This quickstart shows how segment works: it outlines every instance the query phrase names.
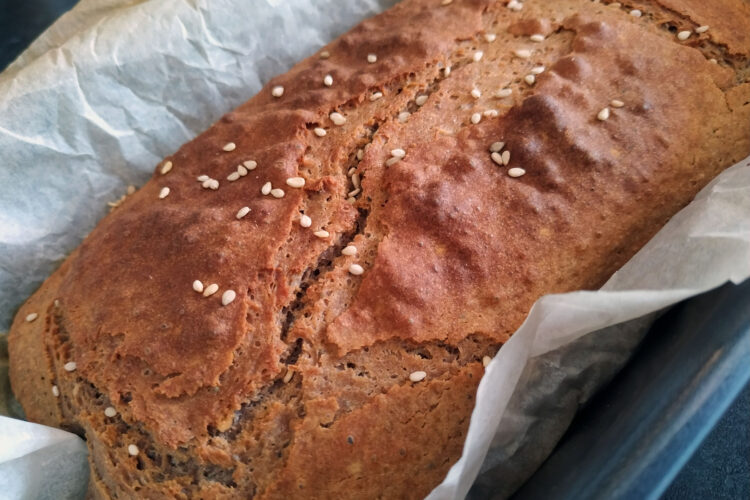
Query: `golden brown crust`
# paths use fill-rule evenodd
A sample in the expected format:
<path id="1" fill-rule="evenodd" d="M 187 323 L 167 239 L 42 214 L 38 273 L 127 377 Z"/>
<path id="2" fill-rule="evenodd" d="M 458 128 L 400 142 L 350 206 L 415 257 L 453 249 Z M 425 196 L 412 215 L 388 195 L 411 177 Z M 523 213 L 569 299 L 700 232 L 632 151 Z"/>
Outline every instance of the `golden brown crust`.
<path id="1" fill-rule="evenodd" d="M 81 431 L 88 438 L 92 468 L 91 495 L 152 498 L 235 497 L 422 496 L 438 483 L 460 452 L 484 355 L 492 355 L 521 323 L 532 303 L 542 294 L 599 286 L 715 175 L 750 153 L 750 76 L 748 68 L 750 15 L 744 2 L 646 1 L 618 8 L 584 0 L 528 1 L 518 13 L 497 2 L 409 0 L 366 22 L 325 48 L 331 57 L 312 56 L 168 158 L 173 170 L 155 177 L 100 223 L 83 244 L 22 308 L 10 332 L 11 382 L 30 419 Z M 489 146 L 502 140 L 511 160 L 503 167 L 491 159 Z M 193 280 L 220 285 L 217 294 L 206 298 L 192 289 Z M 249 159 L 258 166 L 233 182 L 226 178 Z M 710 24 L 709 30 L 680 41 L 674 32 Z M 259 193 L 266 181 L 285 192 L 281 199 Z M 201 174 L 219 180 L 218 190 L 201 188 Z M 232 289 L 238 298 L 223 307 L 222 292 Z M 305 188 L 289 187 L 287 178 L 305 177 Z M 421 383 L 408 380 L 415 370 L 427 373 Z M 341 254 L 347 243 L 357 246 L 356 256 Z M 328 115 L 335 111 L 347 119 L 339 126 Z M 407 154 L 398 161 L 388 160 L 398 147 Z M 41 315 L 34 323 L 22 320 L 32 310 Z M 509 177 L 510 168 L 524 168 L 525 176 Z M 361 276 L 348 272 L 354 262 L 363 267 Z M 311 228 L 300 226 L 301 214 L 311 217 Z M 282 85 L 285 93 L 274 98 L 271 88 Z M 59 385 L 60 397 L 51 396 L 51 383 Z M 636 6 L 643 10 L 641 18 L 628 14 Z M 506 85 L 513 94 L 495 96 Z M 608 106 L 609 119 L 596 118 Z"/>

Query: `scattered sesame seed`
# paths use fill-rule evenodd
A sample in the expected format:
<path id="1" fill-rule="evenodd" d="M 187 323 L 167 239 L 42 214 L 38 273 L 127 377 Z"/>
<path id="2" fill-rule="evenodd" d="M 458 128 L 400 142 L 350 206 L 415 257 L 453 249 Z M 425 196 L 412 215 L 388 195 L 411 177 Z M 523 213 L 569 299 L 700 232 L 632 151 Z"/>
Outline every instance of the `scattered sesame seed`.
<path id="1" fill-rule="evenodd" d="M 402 123 L 406 123 L 409 117 L 410 117 L 410 113 L 408 111 L 404 111 L 398 114 L 398 121 Z"/>
<path id="2" fill-rule="evenodd" d="M 173 165 L 171 161 L 166 161 L 162 166 L 160 170 L 160 174 L 164 175 L 171 171 Z"/>
<path id="3" fill-rule="evenodd" d="M 247 215 L 251 210 L 249 207 L 245 206 L 240 209 L 239 210 L 236 215 L 236 219 L 241 219 Z"/>
<path id="4" fill-rule="evenodd" d="M 285 193 L 282 189 L 278 188 L 275 188 L 270 191 L 270 193 L 273 197 L 278 199 L 284 197 Z"/>
<path id="5" fill-rule="evenodd" d="M 359 173 L 354 173 L 351 177 L 352 183 L 356 189 L 360 187 L 360 175 Z"/>
<path id="6" fill-rule="evenodd" d="M 446 6 L 452 3 L 453 0 L 441 0 L 441 5 Z"/>
<path id="7" fill-rule="evenodd" d="M 204 182 L 211 179 L 210 178 L 210 177 L 206 175 L 201 175 L 197 177 L 197 180 L 200 182 Z"/>
<path id="8" fill-rule="evenodd" d="M 506 150 L 501 153 L 501 156 L 503 165 L 507 166 L 509 164 L 511 155 L 510 151 Z"/>
<path id="9" fill-rule="evenodd" d="M 397 148 L 390 151 L 391 155 L 394 157 L 400 158 L 404 158 L 406 155 L 406 151 L 400 148 Z"/>
<path id="10" fill-rule="evenodd" d="M 322 50 L 319 55 L 321 59 L 326 59 L 330 57 L 330 52 L 326 50 Z"/>
<path id="11" fill-rule="evenodd" d="M 328 238 L 330 235 L 328 231 L 324 230 L 318 230 L 313 233 L 316 237 L 323 239 Z"/>
<path id="12" fill-rule="evenodd" d="M 703 33 L 707 31 L 708 31 L 709 27 L 708 25 L 703 25 L 696 28 L 695 27 L 695 32 L 699 34 Z"/>
<path id="13" fill-rule="evenodd" d="M 482 116 L 482 114 L 477 112 L 476 112 L 472 114 L 470 120 L 472 124 L 476 124 L 480 123 Z"/>
<path id="14" fill-rule="evenodd" d="M 209 178 L 202 182 L 202 187 L 208 189 L 212 184 L 212 180 L 214 179 Z"/>
<path id="15" fill-rule="evenodd" d="M 478 62 L 482 59 L 483 55 L 483 51 L 476 51 L 472 56 L 472 58 L 474 62 Z"/>
<path id="16" fill-rule="evenodd" d="M 360 193 L 361 191 L 360 187 L 355 189 L 349 192 L 347 196 L 350 197 L 354 197 Z"/>
<path id="17" fill-rule="evenodd" d="M 218 291 L 219 287 L 217 284 L 211 284 L 204 289 L 203 294 L 204 297 L 208 297 L 212 295 Z"/>
<path id="18" fill-rule="evenodd" d="M 485 368 L 487 367 L 492 360 L 493 359 L 489 356 L 484 356 L 482 359 L 482 363 Z"/>
<path id="19" fill-rule="evenodd" d="M 533 67 L 530 71 L 530 73 L 534 75 L 538 75 L 544 72 L 545 70 L 545 66 L 541 65 Z"/>
<path id="20" fill-rule="evenodd" d="M 306 228 L 307 228 L 311 227 L 312 223 L 312 219 L 308 216 L 303 214 L 302 216 L 301 214 L 300 220 L 299 222 L 301 227 Z"/>
<path id="21" fill-rule="evenodd" d="M 213 190 L 217 190 L 219 188 L 219 184 L 218 180 L 214 179 L 210 179 L 208 182 L 208 187 Z"/>
<path id="22" fill-rule="evenodd" d="M 445 77 L 449 76 L 451 72 L 451 68 L 450 66 L 446 66 L 442 71 L 443 71 L 444 77 Z"/>
<path id="23" fill-rule="evenodd" d="M 76 370 L 77 366 L 76 362 L 72 361 L 66 363 L 65 364 L 63 367 L 65 370 L 65 371 L 72 372 Z"/>
<path id="24" fill-rule="evenodd" d="M 349 269 L 349 273 L 356 276 L 361 275 L 365 272 L 362 266 L 358 264 L 355 263 L 350 265 Z"/>
<path id="25" fill-rule="evenodd" d="M 599 111 L 597 115 L 597 119 L 601 121 L 604 121 L 608 119 L 610 115 L 610 111 L 608 107 L 606 107 Z"/>
<path id="26" fill-rule="evenodd" d="M 302 177 L 291 177 L 286 180 L 286 184 L 291 187 L 296 188 L 301 188 L 305 186 L 305 179 Z"/>
<path id="27" fill-rule="evenodd" d="M 634 17 L 639 18 L 642 16 L 642 11 L 641 11 L 637 9 L 634 9 L 630 11 L 629 14 Z"/>
<path id="28" fill-rule="evenodd" d="M 518 49 L 514 51 L 515 55 L 520 58 L 527 59 L 531 57 L 532 53 L 532 51 L 528 49 Z"/>
<path id="29" fill-rule="evenodd" d="M 347 176 L 351 177 L 354 173 L 356 170 L 356 168 L 354 167 L 352 167 L 348 170 L 347 175 Z"/>
<path id="30" fill-rule="evenodd" d="M 257 162 L 253 160 L 246 160 L 248 161 L 244 161 L 243 164 L 249 171 L 254 170 L 257 166 Z"/>
<path id="31" fill-rule="evenodd" d="M 25 317 L 25 321 L 28 322 L 32 322 L 38 318 L 38 313 L 34 312 L 29 314 Z"/>
<path id="32" fill-rule="evenodd" d="M 130 195 L 134 194 L 136 190 L 135 186 L 131 185 L 129 185 L 126 191 L 128 195 Z"/>
<path id="33" fill-rule="evenodd" d="M 473 88 L 470 93 L 473 98 L 477 99 L 481 97 L 481 92 L 479 89 L 475 88 Z"/>
<path id="34" fill-rule="evenodd" d="M 339 126 L 343 125 L 346 121 L 346 118 L 341 114 L 337 112 L 332 112 L 329 116 L 331 120 L 334 124 Z"/>
<path id="35" fill-rule="evenodd" d="M 236 144 L 232 142 L 228 142 L 230 143 L 225 144 L 222 148 L 224 151 L 229 152 L 234 151 L 236 148 Z"/>
<path id="36" fill-rule="evenodd" d="M 357 150 L 356 156 L 357 160 L 361 160 L 360 161 L 363 159 L 364 151 L 364 150 L 360 148 L 360 149 Z"/>
<path id="37" fill-rule="evenodd" d="M 421 107 L 422 106 L 425 104 L 428 98 L 428 96 L 426 95 L 419 95 L 415 100 L 416 105 Z"/>
<path id="38" fill-rule="evenodd" d="M 709 62 L 714 64 L 718 64 L 718 60 L 716 58 L 712 58 L 708 60 L 710 61 Z"/>
<path id="39" fill-rule="evenodd" d="M 524 77 L 524 81 L 529 85 L 534 85 L 536 78 L 534 74 L 529 74 Z"/>
<path id="40" fill-rule="evenodd" d="M 513 167 L 508 170 L 508 176 L 516 178 L 522 176 L 527 172 L 522 168 L 518 167 Z"/>
<path id="41" fill-rule="evenodd" d="M 163 187 L 160 191 L 158 197 L 160 198 L 158 199 L 163 199 L 167 197 L 170 193 L 170 188 L 168 187 Z"/>
<path id="42" fill-rule="evenodd" d="M 494 95 L 499 98 L 504 98 L 509 97 L 512 93 L 512 89 L 508 88 L 504 88 L 500 90 Z"/>
<path id="43" fill-rule="evenodd" d="M 51 389 L 51 391 L 54 397 L 59 397 L 60 393 L 59 389 L 57 385 L 53 385 Z"/>
<path id="44" fill-rule="evenodd" d="M 349 197 L 345 200 L 349 203 L 352 204 L 356 202 L 356 198 L 350 197 Z"/>
<path id="45" fill-rule="evenodd" d="M 263 195 L 267 195 L 271 192 L 272 188 L 272 185 L 270 181 L 267 181 L 261 188 L 261 192 Z"/>
<path id="46" fill-rule="evenodd" d="M 387 166 L 391 166 L 399 161 L 400 161 L 401 158 L 397 157 L 392 157 L 387 160 L 386 159 L 385 165 Z"/>
<path id="47" fill-rule="evenodd" d="M 347 245 L 347 246 L 343 248 L 341 252 L 343 255 L 350 256 L 356 255 L 357 251 L 357 250 L 356 246 L 352 245 Z"/>
<path id="48" fill-rule="evenodd" d="M 683 41 L 687 40 L 690 37 L 691 33 L 690 31 L 680 31 L 677 35 L 678 40 Z"/>
<path id="49" fill-rule="evenodd" d="M 542 34 L 533 34 L 529 37 L 531 41 L 538 43 L 542 42 L 545 40 L 545 36 Z"/>
<path id="50" fill-rule="evenodd" d="M 498 152 L 492 152 L 491 155 L 491 159 L 498 165 L 502 166 L 503 164 L 502 157 L 500 153 Z"/>
<path id="51" fill-rule="evenodd" d="M 484 35 L 485 41 L 490 43 L 495 41 L 496 39 L 496 34 L 492 33 L 488 33 Z"/>
<path id="52" fill-rule="evenodd" d="M 333 79 L 332 75 L 328 74 L 324 77 L 323 81 L 324 85 L 330 87 L 333 85 Z"/>
<path id="53" fill-rule="evenodd" d="M 523 4 L 517 0 L 509 0 L 511 1 L 507 4 L 507 8 L 513 11 L 519 12 L 518 11 L 522 10 L 523 6 Z"/>
<path id="54" fill-rule="evenodd" d="M 111 418 L 116 416 L 117 414 L 117 412 L 114 407 L 110 406 L 104 410 L 104 412 L 105 416 Z"/>
<path id="55" fill-rule="evenodd" d="M 419 382 L 425 379 L 427 374 L 423 371 L 413 371 L 409 376 L 410 381 L 413 382 Z"/>
<path id="56" fill-rule="evenodd" d="M 490 152 L 498 152 L 502 151 L 506 143 L 498 141 L 491 144 L 490 149 L 489 147 Z"/>
<path id="57" fill-rule="evenodd" d="M 221 302 L 223 306 L 227 306 L 228 305 L 234 301 L 236 297 L 236 292 L 230 289 L 225 291 L 222 295 Z"/>
<path id="58" fill-rule="evenodd" d="M 284 87 L 282 86 L 276 86 L 272 88 L 271 95 L 274 97 L 281 97 L 284 93 Z"/>
<path id="59" fill-rule="evenodd" d="M 290 382 L 293 377 L 294 373 L 294 371 L 290 369 L 287 369 L 287 371 L 284 376 L 282 380 L 285 384 Z"/>
<path id="60" fill-rule="evenodd" d="M 372 53 L 371 53 L 367 55 L 367 62 L 371 64 L 376 62 L 377 60 L 377 55 Z"/>
<path id="61" fill-rule="evenodd" d="M 615 99 L 610 102 L 610 105 L 615 108 L 619 108 L 624 107 L 625 103 L 624 102 L 620 100 Z"/>
<path id="62" fill-rule="evenodd" d="M 195 280 L 192 284 L 192 286 L 193 290 L 199 293 L 203 293 L 204 287 L 203 283 L 199 280 Z"/>
<path id="63" fill-rule="evenodd" d="M 488 109 L 483 112 L 483 115 L 486 117 L 495 117 L 499 116 L 499 112 L 497 110 L 493 109 Z"/>
<path id="64" fill-rule="evenodd" d="M 383 97 L 383 93 L 378 91 L 379 92 L 374 92 L 370 97 L 370 101 L 375 101 Z"/>
<path id="65" fill-rule="evenodd" d="M 238 172 L 232 172 L 227 176 L 227 180 L 231 182 L 233 182 L 239 179 L 240 177 L 240 173 Z"/>
<path id="66" fill-rule="evenodd" d="M 139 453 L 139 448 L 134 444 L 129 444 L 127 448 L 129 455 L 133 456 L 137 456 Z"/>

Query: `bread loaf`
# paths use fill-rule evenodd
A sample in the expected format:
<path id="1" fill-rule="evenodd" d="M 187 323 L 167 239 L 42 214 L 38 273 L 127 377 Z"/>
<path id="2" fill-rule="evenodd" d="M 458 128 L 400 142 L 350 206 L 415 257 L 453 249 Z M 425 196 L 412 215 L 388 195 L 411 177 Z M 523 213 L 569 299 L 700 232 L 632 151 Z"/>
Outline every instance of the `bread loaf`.
<path id="1" fill-rule="evenodd" d="M 158 165 L 150 181 L 107 216 L 20 310 L 10 332 L 11 383 L 30 420 L 79 432 L 88 442 L 91 466 L 90 494 L 94 498 L 421 498 L 440 482 L 461 451 L 485 357 L 494 355 L 521 323 L 535 300 L 543 294 L 597 288 L 720 171 L 750 154 L 750 4 L 742 0 L 637 0 L 609 5 L 590 1 L 408 0 L 363 23 L 272 82 L 258 94 Z"/>

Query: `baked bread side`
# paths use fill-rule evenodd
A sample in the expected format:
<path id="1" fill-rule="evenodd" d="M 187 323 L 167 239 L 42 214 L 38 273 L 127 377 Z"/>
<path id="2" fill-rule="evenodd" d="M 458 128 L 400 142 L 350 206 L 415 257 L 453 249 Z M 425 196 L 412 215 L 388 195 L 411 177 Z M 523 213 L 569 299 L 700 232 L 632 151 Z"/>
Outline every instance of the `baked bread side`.
<path id="1" fill-rule="evenodd" d="M 542 294 L 598 287 L 717 173 L 750 153 L 750 8 L 746 2 L 636 1 L 626 8 L 579 0 L 514 2 L 409 0 L 367 21 L 282 76 L 158 166 L 152 179 L 101 222 L 64 264 L 21 309 L 10 333 L 12 387 L 31 419 L 85 434 L 92 463 L 91 495 L 103 497 L 386 497 L 422 497 L 437 484 L 460 454 L 485 356 L 491 356 L 521 323 L 532 304 Z"/>

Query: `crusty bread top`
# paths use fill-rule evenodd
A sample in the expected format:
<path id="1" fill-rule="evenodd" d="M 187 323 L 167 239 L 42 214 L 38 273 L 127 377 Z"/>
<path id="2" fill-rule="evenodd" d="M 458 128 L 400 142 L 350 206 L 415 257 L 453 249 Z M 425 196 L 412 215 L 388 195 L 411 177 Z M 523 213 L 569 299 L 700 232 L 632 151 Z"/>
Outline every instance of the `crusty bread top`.
<path id="1" fill-rule="evenodd" d="M 309 367 L 333 366 L 344 356 L 396 341 L 405 348 L 439 344 L 450 349 L 471 338 L 486 346 L 499 346 L 520 324 L 534 301 L 542 294 L 599 286 L 717 173 L 750 153 L 750 88 L 747 65 L 750 54 L 750 8 L 745 1 L 635 1 L 622 9 L 581 0 L 527 1 L 520 12 L 491 1 L 408 0 L 362 24 L 325 48 L 331 57 L 313 56 L 271 82 L 264 90 L 168 158 L 174 167 L 164 175 L 159 164 L 151 181 L 103 220 L 66 263 L 56 292 L 58 328 L 69 338 L 64 356 L 77 363 L 76 373 L 107 395 L 127 422 L 137 422 L 158 442 L 171 447 L 205 441 L 213 430 L 226 431 L 236 422 L 236 410 L 284 376 L 303 351 Z M 299 366 L 309 421 L 321 386 Z M 511 155 L 507 166 L 492 160 L 489 148 L 499 140 Z M 192 289 L 193 280 L 219 285 L 219 292 L 207 298 Z M 249 159 L 258 166 L 234 182 L 226 178 Z M 675 34 L 705 24 L 711 28 L 682 41 Z M 218 190 L 203 188 L 197 178 L 203 174 L 220 181 Z M 260 194 L 266 182 L 285 191 L 281 198 Z M 305 177 L 304 189 L 287 186 L 287 178 Z M 232 289 L 238 298 L 223 307 L 222 293 Z M 349 170 L 355 166 L 362 192 L 356 193 Z M 358 248 L 357 255 L 341 255 L 341 249 L 350 242 Z M 340 396 L 333 413 L 354 405 Z M 339 126 L 328 115 L 339 112 L 347 119 Z M 299 225 L 302 213 L 312 218 L 311 228 Z M 390 160 L 396 148 L 407 153 L 400 161 Z M 364 268 L 361 276 L 348 271 L 355 262 Z M 523 80 L 542 64 L 533 84 Z M 511 178 L 510 168 L 523 168 L 526 174 Z M 17 319 L 13 334 L 22 335 L 23 323 Z M 513 93 L 498 98 L 497 91 L 507 86 Z M 636 6 L 645 13 L 641 18 L 628 13 Z M 283 85 L 283 95 L 274 97 L 272 89 Z M 393 386 L 410 382 L 403 378 L 387 382 Z M 247 205 L 249 213 L 238 219 L 238 210 Z"/>

